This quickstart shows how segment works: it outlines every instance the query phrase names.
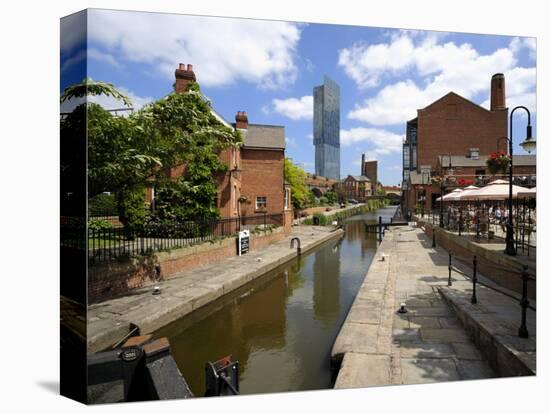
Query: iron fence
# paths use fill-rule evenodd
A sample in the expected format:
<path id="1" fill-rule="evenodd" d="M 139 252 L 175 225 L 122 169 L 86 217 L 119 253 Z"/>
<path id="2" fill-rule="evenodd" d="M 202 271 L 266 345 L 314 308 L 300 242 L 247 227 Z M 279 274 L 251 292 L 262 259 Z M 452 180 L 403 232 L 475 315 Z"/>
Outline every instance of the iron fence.
<path id="1" fill-rule="evenodd" d="M 530 282 L 536 284 L 536 275 L 529 272 L 528 268 L 525 264 L 519 269 L 504 267 L 494 264 L 489 265 L 490 268 L 499 272 L 503 272 L 516 275 L 521 279 L 521 288 L 520 297 L 496 286 L 480 281 L 478 277 L 478 260 L 476 254 L 471 257 L 458 256 L 450 250 L 448 252 L 448 286 L 452 286 L 452 271 L 459 274 L 472 281 L 472 293 L 470 301 L 473 304 L 478 304 L 477 284 L 503 295 L 517 302 L 520 306 L 520 317 L 519 315 L 520 325 L 518 331 L 518 336 L 522 338 L 529 338 L 527 326 L 527 308 L 536 312 L 536 307 L 532 306 L 528 298 L 528 285 Z M 472 274 L 462 271 L 453 264 L 453 259 L 457 259 L 465 263 L 472 262 Z"/>
<path id="2" fill-rule="evenodd" d="M 260 215 L 222 219 L 149 223 L 145 225 L 134 227 L 114 226 L 107 228 L 85 228 L 81 225 L 61 225 L 61 246 L 66 247 L 87 250 L 89 266 L 113 260 L 123 260 L 131 257 L 146 256 L 155 252 L 176 249 L 206 242 L 234 235 L 243 229 L 256 230 L 266 230 L 283 225 L 283 214 L 265 214 Z M 87 238 L 83 237 L 87 232 Z"/>
<path id="3" fill-rule="evenodd" d="M 506 217 L 507 211 L 503 202 L 456 202 L 444 207 L 443 213 L 438 209 L 424 211 L 424 220 L 442 228 L 456 233 L 460 236 L 465 235 L 474 235 L 480 242 L 503 238 L 506 236 Z M 533 199 L 515 199 L 513 208 L 514 240 L 516 249 L 521 251 L 529 256 L 536 247 L 536 205 Z M 422 218 L 418 211 L 416 216 Z M 499 209 L 502 215 L 496 214 Z"/>

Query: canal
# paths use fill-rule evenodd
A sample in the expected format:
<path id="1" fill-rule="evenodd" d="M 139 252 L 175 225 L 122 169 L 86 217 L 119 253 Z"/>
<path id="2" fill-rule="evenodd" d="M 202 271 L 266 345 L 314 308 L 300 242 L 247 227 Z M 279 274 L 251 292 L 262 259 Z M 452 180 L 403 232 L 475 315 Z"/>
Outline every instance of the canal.
<path id="1" fill-rule="evenodd" d="M 376 223 L 379 215 L 388 221 L 394 215 L 395 207 L 386 207 L 375 212 L 350 217 L 345 222 L 345 236 L 328 241 L 313 251 L 272 271 L 244 287 L 156 332 L 155 337 L 167 336 L 171 344 L 172 352 L 181 372 L 197 397 L 205 394 L 205 363 L 229 355 L 240 363 L 240 394 L 323 389 L 333 388 L 330 367 L 330 350 L 372 260 L 377 246 L 376 234 L 365 232 L 364 223 Z"/>

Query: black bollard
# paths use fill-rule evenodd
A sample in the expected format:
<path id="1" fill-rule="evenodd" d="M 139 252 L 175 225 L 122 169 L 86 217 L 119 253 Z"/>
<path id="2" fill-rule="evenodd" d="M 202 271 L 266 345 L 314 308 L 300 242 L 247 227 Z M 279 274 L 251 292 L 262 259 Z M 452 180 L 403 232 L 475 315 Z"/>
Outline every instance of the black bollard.
<path id="1" fill-rule="evenodd" d="M 526 324 L 526 317 L 527 309 L 529 305 L 529 301 L 527 295 L 527 287 L 529 276 L 527 272 L 527 266 L 523 266 L 522 279 L 522 298 L 520 304 L 522 308 L 521 325 L 518 332 L 519 337 L 524 338 L 528 338 L 529 335 Z"/>
<path id="2" fill-rule="evenodd" d="M 436 236 L 435 233 L 436 235 L 435 227 L 432 227 L 432 248 L 435 248 L 436 246 L 436 239 L 435 241 Z"/>
<path id="3" fill-rule="evenodd" d="M 383 217 L 379 216 L 379 226 L 378 224 L 379 230 L 379 241 L 382 241 L 382 218 Z"/>
<path id="4" fill-rule="evenodd" d="M 477 302 L 476 290 L 477 278 L 477 258 L 475 255 L 473 258 L 473 276 L 472 280 L 473 284 L 473 289 L 472 293 L 471 302 L 472 304 L 476 304 Z"/>
<path id="5" fill-rule="evenodd" d="M 463 220 L 462 212 L 462 208 L 460 208 L 459 211 L 459 216 L 458 231 L 458 235 L 461 236 L 462 228 L 462 218 Z"/>
<path id="6" fill-rule="evenodd" d="M 452 253 L 450 250 L 448 254 L 449 259 L 448 268 L 448 286 L 452 286 L 451 274 L 452 268 Z"/>

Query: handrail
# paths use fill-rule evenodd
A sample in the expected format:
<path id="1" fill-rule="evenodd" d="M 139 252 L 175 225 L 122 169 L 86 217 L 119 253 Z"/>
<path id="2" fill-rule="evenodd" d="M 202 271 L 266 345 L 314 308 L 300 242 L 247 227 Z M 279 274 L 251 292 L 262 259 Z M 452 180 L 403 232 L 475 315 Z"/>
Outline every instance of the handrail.
<path id="1" fill-rule="evenodd" d="M 476 291 L 476 284 L 479 284 L 496 292 L 504 295 L 518 302 L 521 307 L 521 324 L 517 335 L 522 338 L 529 338 L 528 330 L 526 325 L 527 309 L 530 309 L 536 312 L 536 308 L 529 303 L 527 292 L 529 280 L 536 281 L 536 277 L 529 273 L 527 266 L 524 265 L 521 272 L 522 286 L 521 299 L 503 290 L 479 281 L 477 277 L 477 256 L 473 254 L 473 273 L 471 277 L 465 272 L 452 265 L 452 260 L 453 254 L 449 249 L 448 253 L 449 255 L 448 272 L 449 270 L 448 286 L 452 286 L 452 270 L 472 280 L 473 286 L 471 301 L 474 304 L 478 303 Z M 462 256 L 455 256 L 455 258 L 461 259 L 467 261 L 468 259 Z"/>

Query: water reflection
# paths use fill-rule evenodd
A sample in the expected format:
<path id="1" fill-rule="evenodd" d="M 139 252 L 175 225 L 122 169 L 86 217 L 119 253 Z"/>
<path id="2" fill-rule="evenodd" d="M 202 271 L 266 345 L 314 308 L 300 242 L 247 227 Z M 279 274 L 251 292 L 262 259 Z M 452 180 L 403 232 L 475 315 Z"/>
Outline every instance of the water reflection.
<path id="1" fill-rule="evenodd" d="M 214 305 L 205 307 L 157 332 L 154 336 L 168 336 L 172 345 L 172 351 L 182 373 L 197 396 L 204 395 L 204 363 L 230 354 L 241 363 L 241 394 L 296 390 L 331 388 L 330 364 L 329 353 L 335 338 L 372 259 L 377 244 L 375 234 L 365 234 L 364 222 L 377 220 L 378 213 L 391 218 L 394 209 L 384 209 L 374 214 L 356 216 L 346 222 L 346 233 L 343 239 L 327 242 L 315 251 L 271 272 L 249 285 L 225 297 Z"/>

